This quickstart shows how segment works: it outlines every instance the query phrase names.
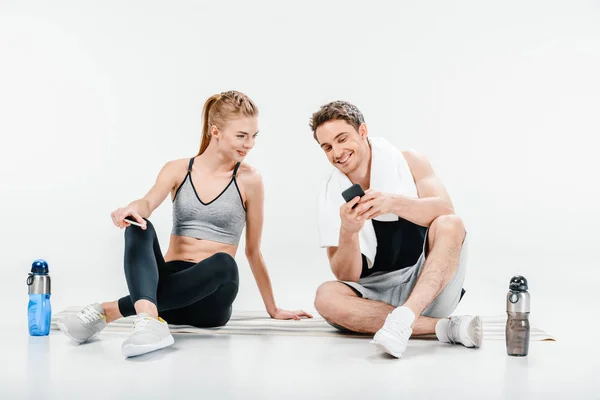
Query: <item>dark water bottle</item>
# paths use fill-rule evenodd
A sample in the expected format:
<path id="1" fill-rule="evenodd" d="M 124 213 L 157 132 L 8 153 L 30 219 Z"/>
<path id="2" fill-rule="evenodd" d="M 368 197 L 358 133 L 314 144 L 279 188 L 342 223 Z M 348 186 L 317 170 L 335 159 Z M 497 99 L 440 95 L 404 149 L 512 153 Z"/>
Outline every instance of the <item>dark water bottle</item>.
<path id="1" fill-rule="evenodd" d="M 27 281 L 29 297 L 28 312 L 28 318 L 29 332 L 31 336 L 44 336 L 49 334 L 51 322 L 51 305 L 50 301 L 51 287 L 50 277 L 48 273 L 48 265 L 45 260 L 39 259 L 33 262 Z"/>
<path id="2" fill-rule="evenodd" d="M 530 305 L 530 296 L 527 281 L 523 276 L 516 276 L 511 279 L 507 296 L 507 310 L 508 318 L 506 324 L 506 343 L 508 356 L 527 356 L 529 348 L 530 334 L 530 325 L 529 321 Z"/>

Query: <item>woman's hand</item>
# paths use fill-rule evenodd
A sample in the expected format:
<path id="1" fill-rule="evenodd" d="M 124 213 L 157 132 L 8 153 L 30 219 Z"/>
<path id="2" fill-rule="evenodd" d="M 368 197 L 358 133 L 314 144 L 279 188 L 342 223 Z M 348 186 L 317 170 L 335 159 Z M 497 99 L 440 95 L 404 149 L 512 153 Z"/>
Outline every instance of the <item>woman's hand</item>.
<path id="1" fill-rule="evenodd" d="M 295 311 L 289 311 L 278 308 L 277 308 L 271 317 L 272 318 L 274 319 L 285 320 L 291 319 L 296 320 L 300 320 L 301 318 L 302 317 L 313 318 L 312 315 L 301 310 Z"/>
<path id="2" fill-rule="evenodd" d="M 147 226 L 146 222 L 134 208 L 130 204 L 129 206 L 120 208 L 112 212 L 111 215 L 112 220 L 115 225 L 120 228 L 125 228 L 131 225 L 123 219 L 127 218 L 137 222 L 143 226 L 141 228 L 145 230 Z"/>

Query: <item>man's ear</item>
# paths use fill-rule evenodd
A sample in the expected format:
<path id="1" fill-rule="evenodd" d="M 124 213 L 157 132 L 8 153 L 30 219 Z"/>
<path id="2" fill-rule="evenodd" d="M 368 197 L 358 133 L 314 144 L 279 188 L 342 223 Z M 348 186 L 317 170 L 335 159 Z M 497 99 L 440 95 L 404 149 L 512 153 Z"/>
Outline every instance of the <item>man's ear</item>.
<path id="1" fill-rule="evenodd" d="M 364 123 L 362 123 L 359 127 L 358 132 L 362 139 L 366 139 L 368 135 L 368 129 L 366 124 Z"/>
<path id="2" fill-rule="evenodd" d="M 320 146 L 321 144 L 318 138 L 317 134 L 317 130 L 315 130 L 314 133 L 314 138 L 317 142 L 319 145 Z"/>

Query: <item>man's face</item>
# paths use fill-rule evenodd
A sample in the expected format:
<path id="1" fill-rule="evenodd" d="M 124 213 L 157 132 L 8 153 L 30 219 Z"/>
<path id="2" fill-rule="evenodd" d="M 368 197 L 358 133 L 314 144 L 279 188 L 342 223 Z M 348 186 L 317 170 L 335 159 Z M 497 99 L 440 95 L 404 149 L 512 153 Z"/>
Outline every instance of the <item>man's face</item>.
<path id="1" fill-rule="evenodd" d="M 356 170 L 364 159 L 366 146 L 367 134 L 366 124 L 361 124 L 358 131 L 351 125 L 344 120 L 331 120 L 319 126 L 316 130 L 316 136 L 320 145 L 330 162 L 343 173 L 348 174 Z"/>

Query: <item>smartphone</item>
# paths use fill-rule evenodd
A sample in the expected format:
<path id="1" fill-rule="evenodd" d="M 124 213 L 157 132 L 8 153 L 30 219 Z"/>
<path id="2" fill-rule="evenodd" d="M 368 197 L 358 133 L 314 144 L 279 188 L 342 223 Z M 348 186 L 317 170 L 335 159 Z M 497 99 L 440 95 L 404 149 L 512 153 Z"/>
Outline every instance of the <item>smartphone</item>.
<path id="1" fill-rule="evenodd" d="M 138 222 L 132 219 L 134 218 L 131 217 L 128 217 L 124 218 L 124 221 L 132 225 L 139 226 L 137 227 L 142 227 L 142 225 Z"/>
<path id="2" fill-rule="evenodd" d="M 352 186 L 342 192 L 342 195 L 346 202 L 350 201 L 357 196 L 361 197 L 365 195 L 365 194 L 360 184 L 353 184 Z M 353 209 L 358 205 L 356 204 L 351 208 Z"/>

